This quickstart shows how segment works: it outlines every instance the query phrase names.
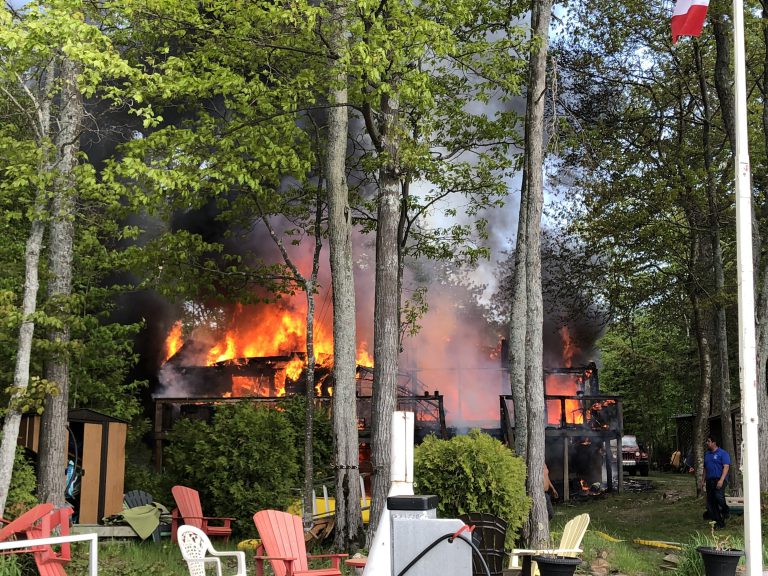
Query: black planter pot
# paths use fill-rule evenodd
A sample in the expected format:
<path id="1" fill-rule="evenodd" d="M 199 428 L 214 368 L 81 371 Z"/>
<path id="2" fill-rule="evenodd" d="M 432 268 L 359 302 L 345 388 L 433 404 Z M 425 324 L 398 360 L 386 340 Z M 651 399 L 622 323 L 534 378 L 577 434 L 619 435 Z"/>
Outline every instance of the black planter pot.
<path id="1" fill-rule="evenodd" d="M 740 557 L 744 555 L 743 550 L 724 549 L 720 550 L 710 547 L 701 546 L 696 549 L 701 554 L 704 564 L 705 572 L 706 576 L 734 576 Z"/>
<path id="2" fill-rule="evenodd" d="M 541 576 L 571 576 L 582 561 L 578 558 L 557 556 L 535 556 L 531 559 L 537 563 Z"/>

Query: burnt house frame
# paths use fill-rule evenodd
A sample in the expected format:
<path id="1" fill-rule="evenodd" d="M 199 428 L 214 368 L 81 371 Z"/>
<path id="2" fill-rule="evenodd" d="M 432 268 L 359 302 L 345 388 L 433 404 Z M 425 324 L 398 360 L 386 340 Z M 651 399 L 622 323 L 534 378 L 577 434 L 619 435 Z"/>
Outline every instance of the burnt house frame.
<path id="1" fill-rule="evenodd" d="M 584 380 L 585 368 L 570 368 L 545 371 L 545 382 L 549 374 L 573 375 L 574 381 L 588 382 L 583 388 L 576 387 L 577 393 L 572 395 L 552 394 L 545 394 L 545 406 L 548 413 L 560 413 L 559 421 L 552 423 L 548 417 L 545 431 L 545 460 L 549 469 L 550 479 L 558 490 L 563 500 L 567 501 L 574 495 L 585 493 L 596 482 L 601 485 L 604 477 L 607 491 L 620 491 L 623 481 L 621 442 L 623 431 L 623 417 L 621 396 L 598 394 L 597 373 L 591 366 L 588 378 Z M 500 418 L 503 437 L 508 446 L 514 446 L 515 423 L 513 396 L 504 394 L 500 399 Z M 578 393 L 584 390 L 594 393 Z"/>
<path id="2" fill-rule="evenodd" d="M 155 470 L 160 472 L 163 466 L 164 448 L 168 441 L 168 434 L 180 418 L 199 419 L 209 421 L 213 418 L 216 406 L 236 402 L 247 402 L 274 408 L 287 396 L 304 395 L 306 387 L 303 375 L 296 381 L 286 378 L 286 396 L 261 395 L 224 396 L 232 388 L 233 376 L 266 375 L 272 384 L 263 390 L 274 390 L 275 375 L 281 368 L 278 363 L 287 361 L 288 357 L 270 357 L 263 359 L 252 359 L 247 362 L 229 363 L 206 367 L 193 367 L 192 371 L 198 381 L 204 381 L 207 374 L 213 376 L 215 384 L 212 388 L 217 395 L 205 394 L 202 388 L 195 394 L 182 397 L 170 397 L 158 396 L 154 397 L 153 440 L 153 459 Z M 419 442 L 430 433 L 443 439 L 448 438 L 443 396 L 438 392 L 423 392 L 420 396 L 413 392 L 414 386 L 406 380 L 397 387 L 396 410 L 415 412 L 415 440 Z M 369 452 L 372 399 L 373 369 L 365 367 L 358 367 L 356 396 L 359 440 L 362 456 Z M 329 391 L 332 386 L 332 374 L 327 373 L 321 388 L 323 394 L 314 396 L 316 405 L 332 409 L 332 397 Z M 371 464 L 362 457 L 360 473 L 371 472 L 365 468 Z"/>

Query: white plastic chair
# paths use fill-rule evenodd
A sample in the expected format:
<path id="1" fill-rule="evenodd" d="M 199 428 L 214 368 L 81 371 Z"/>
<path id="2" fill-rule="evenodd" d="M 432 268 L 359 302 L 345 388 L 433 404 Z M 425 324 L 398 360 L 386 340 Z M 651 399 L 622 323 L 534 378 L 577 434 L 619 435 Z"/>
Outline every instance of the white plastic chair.
<path id="1" fill-rule="evenodd" d="M 209 539 L 201 529 L 188 525 L 183 525 L 178 528 L 178 542 L 183 558 L 187 562 L 190 576 L 206 576 L 206 563 L 213 564 L 216 568 L 217 576 L 222 576 L 222 571 L 220 557 L 236 557 L 238 568 L 235 576 L 247 576 L 246 569 L 245 553 L 241 551 L 215 551 Z"/>

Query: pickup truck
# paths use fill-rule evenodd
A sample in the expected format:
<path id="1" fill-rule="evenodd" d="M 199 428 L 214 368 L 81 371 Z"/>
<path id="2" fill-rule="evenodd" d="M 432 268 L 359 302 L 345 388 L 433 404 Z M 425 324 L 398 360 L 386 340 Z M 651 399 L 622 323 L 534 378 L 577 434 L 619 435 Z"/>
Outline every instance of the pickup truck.
<path id="1" fill-rule="evenodd" d="M 642 476 L 648 476 L 650 466 L 649 461 L 648 453 L 642 449 L 634 435 L 624 435 L 622 438 L 622 463 L 624 471 L 630 475 L 640 474 Z"/>

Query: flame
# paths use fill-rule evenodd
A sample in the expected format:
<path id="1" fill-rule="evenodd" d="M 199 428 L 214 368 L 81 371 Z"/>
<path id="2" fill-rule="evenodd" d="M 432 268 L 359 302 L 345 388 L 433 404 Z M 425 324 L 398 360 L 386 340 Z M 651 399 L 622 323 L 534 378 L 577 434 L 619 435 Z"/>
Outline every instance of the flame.
<path id="1" fill-rule="evenodd" d="M 165 340 L 166 361 L 177 353 L 183 344 L 182 335 L 182 322 L 180 321 L 175 322 Z"/>
<path id="2" fill-rule="evenodd" d="M 270 385 L 269 378 L 263 375 L 249 376 L 244 376 L 232 375 L 232 388 L 231 395 L 236 397 L 251 396 L 261 396 L 266 397 L 270 396 Z"/>
<path id="3" fill-rule="evenodd" d="M 580 486 L 582 491 L 587 492 L 591 489 L 589 487 L 583 479 L 581 479 L 579 480 Z"/>
<path id="4" fill-rule="evenodd" d="M 236 347 L 234 336 L 228 333 L 225 338 L 225 341 L 217 344 L 209 351 L 206 363 L 208 365 L 212 365 L 218 362 L 234 359 Z"/>
<path id="5" fill-rule="evenodd" d="M 560 400 L 546 400 L 546 406 L 548 423 L 558 425 L 563 421 L 567 424 L 583 424 L 586 407 L 580 399 L 564 399 L 564 406 Z M 574 396 L 580 391 L 584 392 L 584 379 L 581 375 L 567 374 L 548 374 L 545 383 L 545 393 L 549 395 Z M 567 325 L 563 325 L 559 330 L 563 346 L 562 355 L 563 367 L 571 368 L 574 355 L 578 353 L 579 349 L 573 342 Z"/>
<path id="6" fill-rule="evenodd" d="M 545 393 L 548 395 L 571 396 L 575 396 L 577 391 L 577 375 L 552 373 L 547 375 L 545 385 Z M 574 399 L 564 399 L 564 419 L 566 424 L 582 424 L 584 421 L 584 408 L 582 400 Z M 563 417 L 561 409 L 561 401 L 551 399 L 546 401 L 547 419 L 549 424 L 559 425 Z"/>
<path id="7" fill-rule="evenodd" d="M 367 342 L 363 341 L 358 345 L 357 354 L 357 365 L 372 368 L 373 366 L 373 360 L 367 350 Z"/>
<path id="8" fill-rule="evenodd" d="M 271 304 L 245 305 L 237 304 L 227 322 L 228 328 L 218 337 L 211 337 L 211 330 L 201 327 L 192 333 L 190 340 L 206 342 L 206 352 L 200 357 L 187 357 L 182 360 L 189 365 L 212 365 L 223 362 L 245 363 L 247 358 L 281 357 L 291 356 L 290 360 L 274 374 L 274 382 L 267 382 L 262 376 L 233 376 L 232 394 L 236 396 L 281 396 L 285 395 L 286 377 L 295 382 L 299 379 L 306 365 L 305 355 L 306 345 L 306 317 L 299 308 L 295 309 L 284 304 Z M 317 364 L 330 369 L 333 362 L 333 336 L 331 327 L 317 321 L 313 328 L 314 351 Z M 166 339 L 167 360 L 180 351 L 184 343 L 182 336 L 182 324 L 180 320 L 174 324 Z M 357 364 L 371 367 L 373 363 L 365 341 L 357 346 Z M 317 394 L 321 394 L 323 380 L 316 383 Z M 333 389 L 326 387 L 329 394 Z"/>
<path id="9" fill-rule="evenodd" d="M 315 391 L 316 395 L 322 396 L 322 388 L 329 376 L 329 374 L 325 374 L 316 380 Z M 331 396 L 333 395 L 333 387 L 327 387 L 328 395 Z"/>
<path id="10" fill-rule="evenodd" d="M 287 364 L 285 367 L 285 372 L 288 378 L 294 381 L 298 380 L 305 366 L 305 362 L 302 358 L 298 356 L 294 356 Z"/>
<path id="11" fill-rule="evenodd" d="M 568 368 L 572 367 L 573 356 L 580 350 L 575 345 L 571 338 L 568 326 L 564 325 L 558 330 L 562 340 L 563 346 L 562 358 L 564 367 Z"/>

